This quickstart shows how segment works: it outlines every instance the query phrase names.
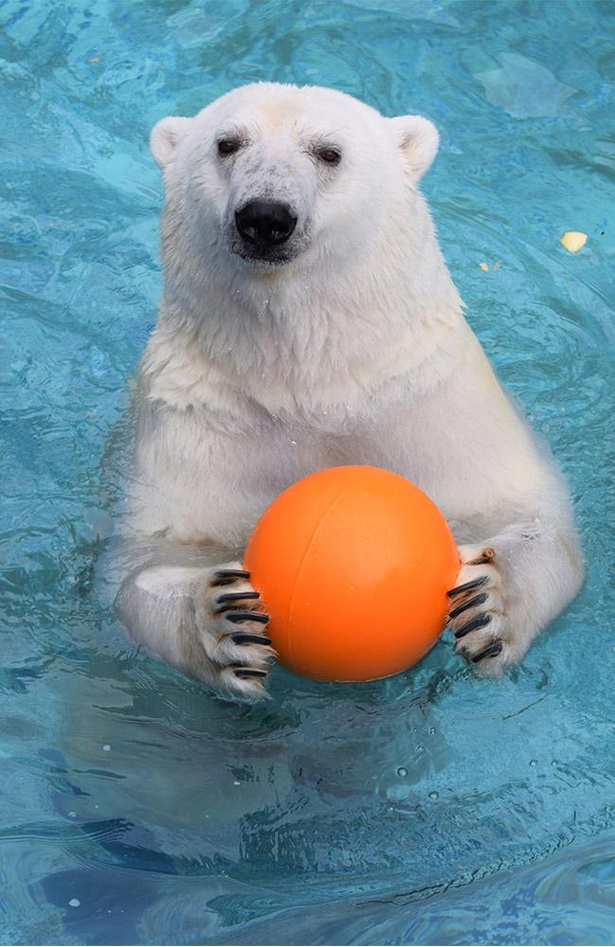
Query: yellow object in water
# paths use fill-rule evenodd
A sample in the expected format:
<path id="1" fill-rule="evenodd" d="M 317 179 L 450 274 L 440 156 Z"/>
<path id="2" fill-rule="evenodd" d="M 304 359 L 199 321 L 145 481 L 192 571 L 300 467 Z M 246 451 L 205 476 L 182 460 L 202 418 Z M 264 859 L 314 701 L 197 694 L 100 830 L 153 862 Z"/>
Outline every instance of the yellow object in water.
<path id="1" fill-rule="evenodd" d="M 574 231 L 568 231 L 560 238 L 560 242 L 569 252 L 574 253 L 578 252 L 586 243 L 588 238 L 586 233 Z"/>

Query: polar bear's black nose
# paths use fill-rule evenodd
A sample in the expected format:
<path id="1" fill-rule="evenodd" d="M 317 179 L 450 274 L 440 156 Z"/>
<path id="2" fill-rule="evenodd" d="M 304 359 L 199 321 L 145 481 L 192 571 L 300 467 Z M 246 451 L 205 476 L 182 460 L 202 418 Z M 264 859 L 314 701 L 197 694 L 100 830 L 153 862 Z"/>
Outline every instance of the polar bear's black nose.
<path id="1" fill-rule="evenodd" d="M 256 199 L 249 202 L 235 213 L 235 222 L 237 230 L 244 239 L 251 244 L 261 247 L 266 247 L 284 243 L 294 231 L 298 219 L 292 213 L 287 205 L 279 202 Z"/>

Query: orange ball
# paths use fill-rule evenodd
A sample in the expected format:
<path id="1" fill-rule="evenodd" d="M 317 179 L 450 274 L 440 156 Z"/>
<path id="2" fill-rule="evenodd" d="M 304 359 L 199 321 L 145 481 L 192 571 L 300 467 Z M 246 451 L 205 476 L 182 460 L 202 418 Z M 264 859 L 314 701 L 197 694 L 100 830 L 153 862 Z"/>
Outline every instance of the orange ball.
<path id="1" fill-rule="evenodd" d="M 460 563 L 456 544 L 444 517 L 429 497 L 405 478 L 380 468 L 365 466 L 347 466 L 325 469 L 300 480 L 280 494 L 262 515 L 248 542 L 243 562 L 271 617 L 268 632 L 281 663 L 301 675 L 327 681 L 358 681 L 376 679 L 394 674 L 418 662 L 433 645 L 443 629 L 448 607 L 446 591 L 454 586 Z"/>

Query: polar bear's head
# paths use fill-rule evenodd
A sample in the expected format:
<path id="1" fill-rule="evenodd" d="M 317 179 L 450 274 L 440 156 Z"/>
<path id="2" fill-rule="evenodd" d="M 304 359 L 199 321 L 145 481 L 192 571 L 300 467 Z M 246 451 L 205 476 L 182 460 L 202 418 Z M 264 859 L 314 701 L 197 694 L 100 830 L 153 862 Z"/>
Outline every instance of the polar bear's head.
<path id="1" fill-rule="evenodd" d="M 229 92 L 192 118 L 166 117 L 154 127 L 151 138 L 152 153 L 164 173 L 167 194 L 166 215 L 177 242 L 178 227 L 183 229 L 184 251 L 196 252 L 201 260 L 215 258 L 217 266 L 228 264 L 260 270 L 279 269 L 299 258 L 324 257 L 335 266 L 349 253 L 354 257 L 384 229 L 395 228 L 400 206 L 416 191 L 415 184 L 432 162 L 438 147 L 438 132 L 428 119 L 412 115 L 389 118 L 346 94 L 323 88 L 257 83 Z"/>

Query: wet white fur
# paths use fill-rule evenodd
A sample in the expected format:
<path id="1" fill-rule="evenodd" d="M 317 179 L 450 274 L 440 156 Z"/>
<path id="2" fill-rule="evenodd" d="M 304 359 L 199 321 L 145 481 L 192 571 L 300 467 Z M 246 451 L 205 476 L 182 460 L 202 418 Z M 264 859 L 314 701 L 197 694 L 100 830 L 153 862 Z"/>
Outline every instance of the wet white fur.
<path id="1" fill-rule="evenodd" d="M 458 647 L 471 660 L 495 639 L 503 642 L 502 654 L 479 661 L 478 671 L 495 675 L 522 656 L 535 636 L 572 599 L 583 577 L 567 490 L 558 471 L 500 387 L 479 344 L 463 317 L 461 301 L 444 264 L 418 181 L 435 156 L 439 139 L 433 124 L 417 115 L 388 119 L 353 98 L 331 90 L 262 83 L 234 90 L 191 118 L 165 118 L 152 131 L 152 151 L 164 174 L 166 197 L 162 226 L 163 295 L 158 322 L 142 361 L 135 407 L 138 422 L 134 475 L 128 491 L 119 611 L 131 634 L 166 660 L 227 696 L 251 700 L 264 695 L 264 679 L 240 679 L 233 673 L 236 666 L 267 669 L 268 648 L 232 643 L 238 630 L 263 634 L 263 626 L 231 625 L 217 614 L 210 578 L 218 565 L 239 561 L 247 536 L 266 505 L 286 486 L 317 468 L 344 463 L 374 464 L 399 472 L 421 486 L 443 510 L 462 545 L 461 583 L 486 574 L 487 600 L 452 623 L 453 630 L 488 611 L 491 623 L 459 639 Z M 234 211 L 247 200 L 260 197 L 284 200 L 296 210 L 295 259 L 277 268 L 251 264 L 232 252 Z M 313 156 L 314 142 L 341 148 L 341 164 L 330 168 Z M 218 138 L 238 134 L 244 144 L 236 156 L 219 158 Z M 496 554 L 487 564 L 469 565 L 489 546 Z"/>

